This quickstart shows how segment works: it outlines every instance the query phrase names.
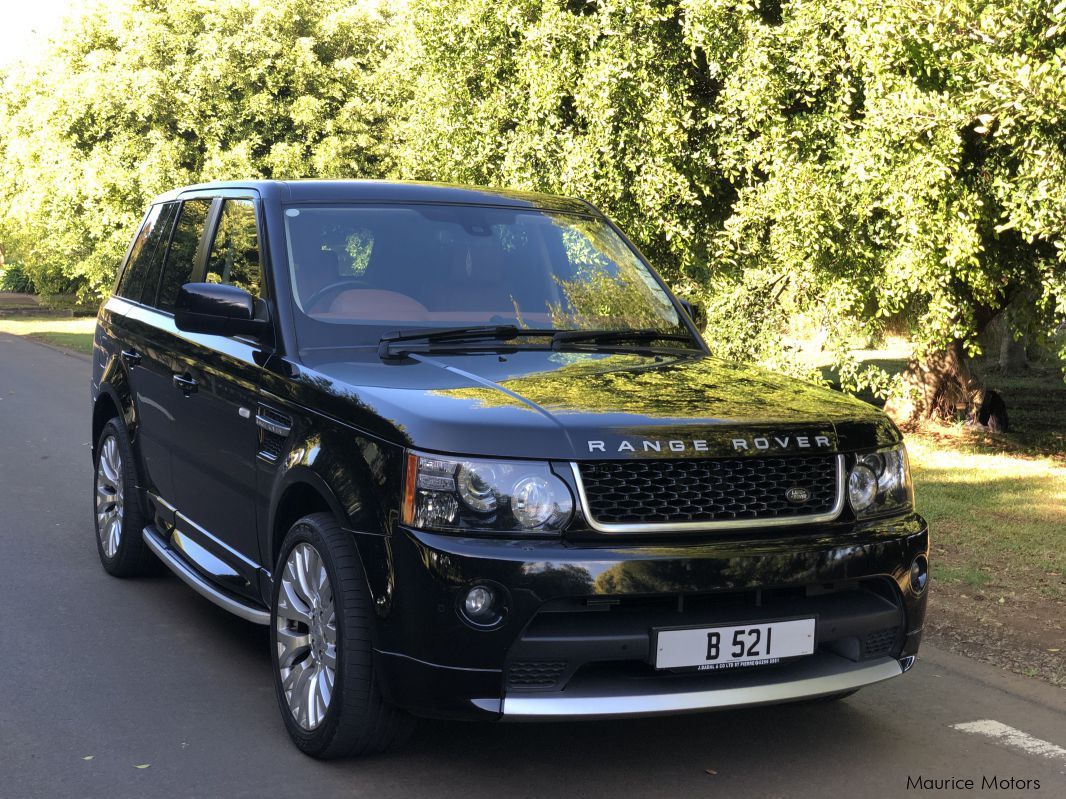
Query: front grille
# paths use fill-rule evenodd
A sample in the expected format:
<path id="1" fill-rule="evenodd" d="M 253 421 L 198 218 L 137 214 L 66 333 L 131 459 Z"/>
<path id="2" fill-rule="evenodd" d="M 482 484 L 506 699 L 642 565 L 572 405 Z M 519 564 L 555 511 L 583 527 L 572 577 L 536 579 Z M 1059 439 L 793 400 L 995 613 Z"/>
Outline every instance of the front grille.
<path id="1" fill-rule="evenodd" d="M 714 523 L 794 519 L 798 522 L 809 516 L 825 516 L 835 508 L 838 496 L 837 456 L 760 457 L 725 459 L 601 461 L 577 464 L 592 521 L 599 524 Z M 809 498 L 802 502 L 789 501 L 785 493 L 794 488 L 806 489 Z"/>
<path id="2" fill-rule="evenodd" d="M 507 682 L 509 687 L 547 687 L 554 686 L 562 676 L 567 667 L 567 661 L 517 661 L 512 663 L 508 670 Z"/>
<path id="3" fill-rule="evenodd" d="M 887 655 L 893 651 L 898 632 L 899 627 L 891 627 L 869 633 L 865 637 L 863 641 L 863 658 L 866 659 Z"/>

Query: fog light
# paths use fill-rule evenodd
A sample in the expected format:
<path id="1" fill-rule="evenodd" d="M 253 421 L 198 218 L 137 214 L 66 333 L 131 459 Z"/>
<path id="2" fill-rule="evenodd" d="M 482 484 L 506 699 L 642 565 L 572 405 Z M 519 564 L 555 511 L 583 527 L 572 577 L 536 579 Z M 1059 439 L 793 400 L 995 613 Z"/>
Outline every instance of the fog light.
<path id="1" fill-rule="evenodd" d="M 463 606 L 466 615 L 475 622 L 487 622 L 495 616 L 494 605 L 495 596 L 493 591 L 485 586 L 475 586 L 467 592 Z"/>
<path id="2" fill-rule="evenodd" d="M 910 568 L 910 582 L 913 593 L 921 594 L 924 590 L 928 582 L 928 561 L 924 555 L 919 555 L 914 560 Z"/>

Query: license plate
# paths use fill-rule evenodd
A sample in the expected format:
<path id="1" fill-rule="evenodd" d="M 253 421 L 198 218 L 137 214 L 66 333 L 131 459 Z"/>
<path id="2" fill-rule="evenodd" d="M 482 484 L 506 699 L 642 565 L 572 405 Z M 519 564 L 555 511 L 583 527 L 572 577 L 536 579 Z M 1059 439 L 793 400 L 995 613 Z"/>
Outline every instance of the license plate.
<path id="1" fill-rule="evenodd" d="M 813 654 L 815 642 L 815 618 L 739 625 L 668 630 L 657 631 L 655 665 L 657 669 L 694 668 L 700 670 L 714 670 L 746 666 L 769 665 L 787 658 Z"/>

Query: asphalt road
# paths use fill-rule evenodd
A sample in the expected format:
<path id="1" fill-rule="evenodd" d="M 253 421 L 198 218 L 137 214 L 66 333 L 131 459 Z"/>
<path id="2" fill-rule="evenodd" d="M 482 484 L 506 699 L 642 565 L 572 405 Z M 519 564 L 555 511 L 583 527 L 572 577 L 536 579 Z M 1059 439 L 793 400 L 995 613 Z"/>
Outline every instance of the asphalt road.
<path id="1" fill-rule="evenodd" d="M 917 794 L 1066 797 L 1066 692 L 926 647 L 913 672 L 835 704 L 781 707 L 664 719 L 568 724 L 508 725 L 423 722 L 405 749 L 372 759 L 328 764 L 307 759 L 289 744 L 273 697 L 265 629 L 237 620 L 200 598 L 173 577 L 123 581 L 106 576 L 98 563 L 93 537 L 89 448 L 89 360 L 0 333 L 0 799 L 31 797 L 244 797 L 529 797 L 828 796 L 885 797 Z M 916 790 L 907 783 L 916 779 L 974 779 L 975 790 Z M 980 790 L 982 778 L 1040 781 L 1037 790 Z M 952 725 L 985 722 L 968 731 Z"/>

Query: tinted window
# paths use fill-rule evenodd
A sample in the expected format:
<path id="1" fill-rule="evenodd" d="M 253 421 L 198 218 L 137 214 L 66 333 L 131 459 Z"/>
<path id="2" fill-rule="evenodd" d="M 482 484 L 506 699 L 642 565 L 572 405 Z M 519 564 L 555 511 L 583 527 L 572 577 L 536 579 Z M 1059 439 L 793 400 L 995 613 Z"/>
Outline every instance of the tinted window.
<path id="1" fill-rule="evenodd" d="M 154 292 L 160 266 L 173 218 L 175 203 L 166 204 L 153 206 L 138 235 L 131 252 L 129 262 L 120 282 L 118 290 L 119 295 L 138 302 L 146 300 L 150 302 L 154 297 Z"/>
<path id="2" fill-rule="evenodd" d="M 261 296 L 261 266 L 254 204 L 251 200 L 231 199 L 224 202 L 214 242 L 208 260 L 205 280 L 209 282 L 230 284 L 246 290 L 255 297 Z"/>
<path id="3" fill-rule="evenodd" d="M 180 287 L 191 280 L 197 250 L 202 237 L 211 203 L 211 199 L 194 199 L 183 202 L 173 237 L 159 289 L 158 307 L 164 310 L 173 311 Z"/>

